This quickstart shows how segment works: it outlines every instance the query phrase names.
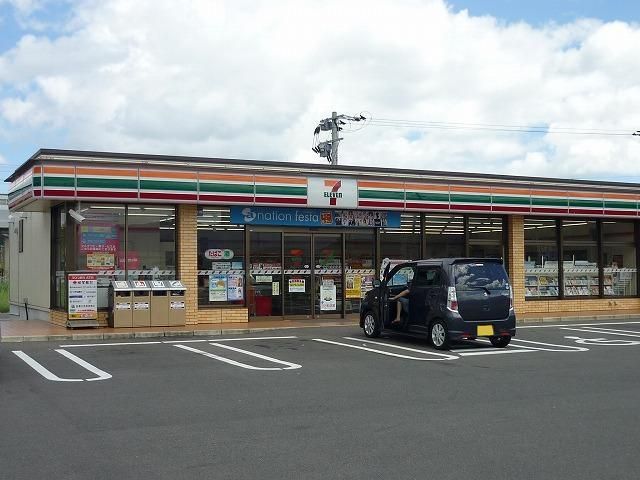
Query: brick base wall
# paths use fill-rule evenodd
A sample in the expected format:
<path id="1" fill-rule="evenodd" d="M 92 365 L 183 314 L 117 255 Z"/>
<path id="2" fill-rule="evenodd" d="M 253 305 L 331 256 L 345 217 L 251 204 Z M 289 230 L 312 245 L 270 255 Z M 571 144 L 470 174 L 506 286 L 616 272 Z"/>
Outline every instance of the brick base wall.
<path id="1" fill-rule="evenodd" d="M 198 309 L 197 318 L 199 324 L 231 323 L 244 323 L 248 322 L 248 308 L 222 308 L 218 309 L 208 308 Z"/>

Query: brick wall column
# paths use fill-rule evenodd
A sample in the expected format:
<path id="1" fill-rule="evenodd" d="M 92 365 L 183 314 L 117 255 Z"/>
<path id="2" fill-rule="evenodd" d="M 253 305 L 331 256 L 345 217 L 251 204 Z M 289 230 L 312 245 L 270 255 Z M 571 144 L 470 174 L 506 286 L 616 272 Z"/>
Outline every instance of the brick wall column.
<path id="1" fill-rule="evenodd" d="M 178 212 L 177 235 L 178 248 L 177 257 L 178 278 L 182 281 L 186 288 L 185 309 L 186 307 L 186 324 L 198 324 L 197 266 L 197 209 L 196 205 L 178 205 Z"/>
<path id="2" fill-rule="evenodd" d="M 524 220 L 523 216 L 515 215 L 508 216 L 508 234 L 509 250 L 508 254 L 509 266 L 509 274 L 513 289 L 514 297 L 514 306 L 516 310 L 516 314 L 526 312 L 525 297 L 524 253 Z"/>

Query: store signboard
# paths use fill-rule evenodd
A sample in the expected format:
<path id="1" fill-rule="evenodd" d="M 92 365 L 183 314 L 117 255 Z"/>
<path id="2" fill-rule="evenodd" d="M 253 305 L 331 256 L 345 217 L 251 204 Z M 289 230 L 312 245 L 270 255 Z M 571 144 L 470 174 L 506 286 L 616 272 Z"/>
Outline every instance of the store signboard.
<path id="1" fill-rule="evenodd" d="M 308 177 L 308 205 L 314 207 L 356 208 L 358 205 L 358 193 L 357 182 L 355 179 L 337 178 L 330 179 L 318 177 Z"/>
<path id="2" fill-rule="evenodd" d="M 387 227 L 400 228 L 400 212 L 386 211 L 356 210 L 327 210 L 308 208 L 251 207 L 231 206 L 231 223 L 239 224 L 288 226 L 323 227 L 343 227 L 360 228 L 365 227 L 374 228 Z"/>
<path id="3" fill-rule="evenodd" d="M 68 279 L 68 317 L 71 320 L 84 319 L 97 319 L 97 274 L 69 274 Z"/>

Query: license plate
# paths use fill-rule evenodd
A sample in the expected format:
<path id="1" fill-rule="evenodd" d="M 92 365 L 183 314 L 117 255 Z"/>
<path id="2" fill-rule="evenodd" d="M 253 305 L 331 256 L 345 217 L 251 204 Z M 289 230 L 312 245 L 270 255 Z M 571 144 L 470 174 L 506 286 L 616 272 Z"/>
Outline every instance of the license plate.
<path id="1" fill-rule="evenodd" d="M 480 336 L 491 336 L 494 334 L 493 327 L 492 325 L 481 325 L 477 327 L 477 335 Z"/>

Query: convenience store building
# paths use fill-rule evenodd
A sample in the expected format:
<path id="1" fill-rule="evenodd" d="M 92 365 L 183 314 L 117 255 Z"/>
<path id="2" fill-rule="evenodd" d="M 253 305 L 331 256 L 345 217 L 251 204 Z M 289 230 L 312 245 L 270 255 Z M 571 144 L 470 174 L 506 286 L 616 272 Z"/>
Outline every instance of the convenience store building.
<path id="1" fill-rule="evenodd" d="M 639 208 L 640 193 L 637 184 L 314 164 L 40 149 L 10 176 L 10 300 L 13 313 L 67 325 L 70 275 L 91 274 L 97 279 L 97 314 L 100 325 L 107 325 L 109 286 L 113 280 L 181 280 L 186 287 L 185 312 L 186 324 L 242 322 L 264 319 L 318 319 L 357 318 L 361 299 L 378 275 L 383 259 L 412 259 L 453 256 L 502 257 L 511 277 L 517 314 L 532 313 L 553 316 L 559 312 L 588 311 L 622 314 L 640 313 L 637 277 L 640 239 Z"/>

